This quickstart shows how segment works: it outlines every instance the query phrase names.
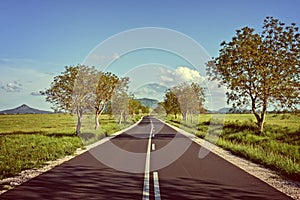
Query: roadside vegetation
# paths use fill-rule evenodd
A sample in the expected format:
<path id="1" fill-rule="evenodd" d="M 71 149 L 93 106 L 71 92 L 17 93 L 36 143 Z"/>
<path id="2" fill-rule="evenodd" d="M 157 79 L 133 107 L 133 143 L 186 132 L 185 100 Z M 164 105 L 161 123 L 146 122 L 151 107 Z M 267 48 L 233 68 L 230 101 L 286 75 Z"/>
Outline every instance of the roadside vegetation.
<path id="1" fill-rule="evenodd" d="M 282 175 L 295 180 L 300 181 L 300 128 L 299 124 L 300 118 L 300 114 L 267 114 L 266 117 L 265 129 L 262 134 L 258 131 L 254 116 L 251 114 L 226 114 L 225 121 L 222 132 L 216 144 L 221 147 L 230 151 L 234 154 L 245 158 L 254 162 L 265 166 L 278 172 Z M 205 138 L 210 124 L 211 114 L 201 114 L 199 120 L 194 120 L 194 122 L 182 120 L 182 117 L 176 117 L 170 115 L 164 119 L 169 123 L 196 135 L 197 136 L 204 139 L 209 139 Z"/>
<path id="2" fill-rule="evenodd" d="M 100 119 L 99 130 L 94 130 L 94 120 L 92 123 L 90 128 L 88 123 L 83 123 L 83 126 L 80 137 L 76 134 L 75 129 L 76 123 L 74 117 L 69 114 L 30 114 L 26 115 L 0 115 L 0 179 L 9 177 L 19 174 L 22 170 L 41 167 L 48 161 L 54 160 L 73 154 L 79 148 L 84 148 L 84 144 L 89 144 L 131 125 L 141 117 L 140 115 L 136 115 L 127 119 L 128 120 L 120 125 L 112 115 L 105 114 L 101 115 Z M 94 119 L 94 115 L 90 117 Z"/>

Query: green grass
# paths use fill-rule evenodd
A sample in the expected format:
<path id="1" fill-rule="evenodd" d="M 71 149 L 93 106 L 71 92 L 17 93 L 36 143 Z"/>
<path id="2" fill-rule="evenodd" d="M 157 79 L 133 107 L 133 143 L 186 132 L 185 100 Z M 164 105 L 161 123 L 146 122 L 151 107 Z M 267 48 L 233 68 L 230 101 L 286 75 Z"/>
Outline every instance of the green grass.
<path id="1" fill-rule="evenodd" d="M 14 134 L 10 135 L 0 135 L 1 154 L 0 155 L 0 179 L 7 177 L 13 176 L 17 174 L 23 170 L 42 166 L 46 161 L 53 160 L 72 154 L 76 149 L 82 146 L 82 142 L 78 137 L 70 136 L 51 136 L 36 134 Z"/>
<path id="2" fill-rule="evenodd" d="M 70 135 L 74 134 L 75 124 L 75 118 L 68 114 L 28 114 L 24 115 L 0 115 L 0 134 L 7 134 L 22 133 L 26 134 L 26 133 L 30 134 L 34 133 L 45 134 L 61 134 L 61 133 L 65 134 Z"/>
<path id="3" fill-rule="evenodd" d="M 26 169 L 41 167 L 48 161 L 57 159 L 74 153 L 77 148 L 83 148 L 85 144 L 90 144 L 104 137 L 131 125 L 141 117 L 136 115 L 134 119 L 130 119 L 125 123 L 118 125 L 113 117 L 108 115 L 102 115 L 100 118 L 100 130 L 94 130 L 94 116 L 86 116 L 85 115 L 80 137 L 75 134 L 76 118 L 68 114 L 34 114 L 30 115 L 0 115 L 0 179 L 16 175 Z"/>
<path id="4" fill-rule="evenodd" d="M 282 175 L 300 181 L 300 133 L 300 115 L 286 114 L 281 114 L 277 115 L 273 114 L 267 114 L 266 119 L 265 130 L 263 134 L 258 134 L 254 116 L 251 114 L 225 114 L 225 122 L 223 127 L 217 127 L 214 129 L 222 129 L 221 135 L 218 139 L 216 144 L 232 152 L 232 153 L 248 159 L 259 164 L 261 164 L 282 174 Z M 202 114 L 200 118 L 192 123 L 190 121 L 184 122 L 179 118 L 176 119 L 172 116 L 165 118 L 167 122 L 183 129 L 200 137 L 208 140 L 207 135 L 208 129 L 213 136 L 214 127 L 209 130 L 210 118 L 213 116 L 209 114 Z"/>

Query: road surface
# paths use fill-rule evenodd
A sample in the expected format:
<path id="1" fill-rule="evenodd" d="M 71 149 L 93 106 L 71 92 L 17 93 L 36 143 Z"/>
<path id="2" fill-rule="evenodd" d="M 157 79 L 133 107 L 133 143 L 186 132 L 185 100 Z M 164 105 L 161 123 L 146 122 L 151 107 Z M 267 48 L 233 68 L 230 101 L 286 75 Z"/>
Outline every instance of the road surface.
<path id="1" fill-rule="evenodd" d="M 260 199 L 283 200 L 291 198 L 282 193 L 223 159 L 212 153 L 201 159 L 198 156 L 201 146 L 193 142 L 187 137 L 178 133 L 173 129 L 153 117 L 145 117 L 138 125 L 128 130 L 63 164 L 1 195 L 0 199 L 56 199 L 106 199 L 127 200 L 132 199 L 156 200 L 215 199 Z"/>

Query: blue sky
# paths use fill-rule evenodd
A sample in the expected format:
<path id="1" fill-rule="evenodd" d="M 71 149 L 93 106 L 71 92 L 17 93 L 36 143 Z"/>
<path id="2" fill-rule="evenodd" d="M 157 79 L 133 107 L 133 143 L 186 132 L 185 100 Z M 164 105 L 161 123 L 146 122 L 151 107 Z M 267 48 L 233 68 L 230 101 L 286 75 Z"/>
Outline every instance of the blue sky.
<path id="1" fill-rule="evenodd" d="M 94 0 L 54 0 L 50 1 L 28 0 L 3 0 L 0 4 L 0 22 L 1 26 L 0 39 L 0 109 L 12 108 L 25 103 L 33 107 L 49 110 L 49 104 L 44 102 L 44 98 L 37 95 L 37 91 L 47 88 L 55 75 L 60 73 L 65 65 L 75 65 L 84 61 L 87 56 L 97 45 L 113 35 L 130 29 L 146 27 L 161 27 L 176 30 L 192 38 L 204 48 L 210 57 L 217 57 L 221 41 L 227 41 L 233 37 L 235 30 L 247 26 L 254 27 L 259 33 L 264 17 L 273 16 L 287 23 L 295 22 L 299 27 L 300 23 L 300 0 L 257 0 L 251 1 L 229 0 L 225 1 L 219 0 L 205 1 L 197 0 L 179 0 L 175 1 L 167 0 L 129 0 L 112 0 L 108 1 Z"/>

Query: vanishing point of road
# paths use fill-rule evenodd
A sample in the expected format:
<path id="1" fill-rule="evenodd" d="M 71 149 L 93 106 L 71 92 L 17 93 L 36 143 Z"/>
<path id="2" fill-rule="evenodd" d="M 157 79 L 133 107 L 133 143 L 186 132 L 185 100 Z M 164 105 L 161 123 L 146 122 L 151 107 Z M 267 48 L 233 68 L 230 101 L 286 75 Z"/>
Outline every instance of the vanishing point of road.
<path id="1" fill-rule="evenodd" d="M 198 157 L 201 146 L 154 117 L 146 116 L 137 125 L 105 141 L 86 152 L 11 190 L 1 195 L 0 199 L 9 199 L 13 200 L 24 199 L 51 199 L 55 200 L 76 199 L 135 200 L 178 200 L 215 199 L 260 199 L 283 200 L 291 198 L 211 152 L 203 158 Z"/>

